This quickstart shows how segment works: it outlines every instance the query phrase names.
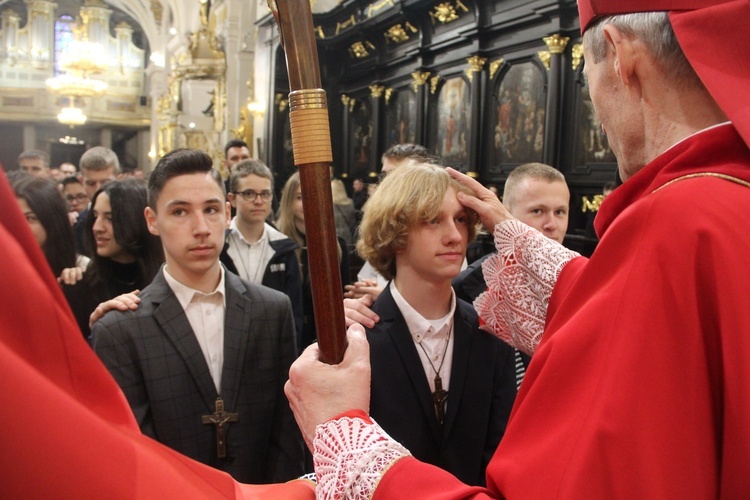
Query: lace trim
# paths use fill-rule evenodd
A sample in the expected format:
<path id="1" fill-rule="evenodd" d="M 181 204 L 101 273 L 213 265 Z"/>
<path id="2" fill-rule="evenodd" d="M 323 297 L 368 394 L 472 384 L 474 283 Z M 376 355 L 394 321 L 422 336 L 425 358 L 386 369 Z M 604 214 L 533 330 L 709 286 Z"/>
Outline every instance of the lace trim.
<path id="1" fill-rule="evenodd" d="M 317 426 L 314 442 L 314 461 L 317 480 L 316 499 L 367 499 L 371 498 L 381 478 L 394 462 L 410 454 L 408 450 L 394 440 L 375 422 L 369 423 L 359 418 L 342 417 Z"/>
<path id="2" fill-rule="evenodd" d="M 547 309 L 552 291 L 562 269 L 568 262 L 579 255 L 548 238 L 538 231 L 516 220 L 509 220 L 496 225 L 494 232 L 495 243 L 498 253 L 487 259 L 482 265 L 488 289 L 475 300 L 474 305 L 483 323 L 482 328 L 514 347 L 530 355 L 536 350 L 543 334 Z"/>

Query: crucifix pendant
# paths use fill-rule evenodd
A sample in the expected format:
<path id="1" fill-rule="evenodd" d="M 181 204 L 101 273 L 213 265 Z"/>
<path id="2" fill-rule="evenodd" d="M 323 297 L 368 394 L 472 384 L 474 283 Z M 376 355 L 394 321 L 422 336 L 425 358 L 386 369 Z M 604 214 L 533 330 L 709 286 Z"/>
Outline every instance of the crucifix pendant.
<path id="1" fill-rule="evenodd" d="M 435 386 L 435 390 L 432 394 L 434 404 L 437 418 L 439 424 L 442 425 L 444 420 L 445 414 L 445 403 L 449 393 L 442 388 L 442 382 L 440 376 L 436 375 L 434 382 Z"/>
<path id="2" fill-rule="evenodd" d="M 217 455 L 220 459 L 226 457 L 226 429 L 229 422 L 238 422 L 238 413 L 229 413 L 224 410 L 224 404 L 223 399 L 219 396 L 216 401 L 215 406 L 215 412 L 210 415 L 204 415 L 200 417 L 203 424 L 212 424 L 216 426 L 217 451 Z"/>

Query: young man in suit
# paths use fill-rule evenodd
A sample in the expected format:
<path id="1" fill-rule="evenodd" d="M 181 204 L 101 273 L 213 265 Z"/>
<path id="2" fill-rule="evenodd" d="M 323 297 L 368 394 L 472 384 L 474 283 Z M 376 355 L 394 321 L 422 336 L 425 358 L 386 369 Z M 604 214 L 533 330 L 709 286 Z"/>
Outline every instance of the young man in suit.
<path id="1" fill-rule="evenodd" d="M 380 321 L 367 331 L 372 369 L 370 410 L 373 417 L 391 436 L 409 449 L 417 458 L 444 468 L 468 484 L 483 485 L 486 467 L 503 434 L 515 396 L 513 350 L 497 339 L 479 329 L 477 316 L 470 304 L 456 298 L 450 280 L 460 273 L 468 242 L 475 236 L 476 214 L 466 211 L 456 199 L 461 185 L 451 180 L 444 168 L 429 164 L 412 162 L 401 166 L 386 177 L 365 208 L 357 249 L 390 282 L 372 306 Z"/>
<path id="2" fill-rule="evenodd" d="M 187 149 L 171 151 L 160 160 L 149 180 L 149 205 L 144 212 L 150 232 L 161 237 L 167 263 L 142 293 L 137 310 L 108 312 L 92 329 L 93 347 L 125 393 L 142 432 L 192 458 L 227 472 L 239 481 L 253 483 L 286 481 L 303 473 L 303 445 L 282 390 L 295 355 L 294 326 L 289 299 L 279 292 L 248 282 L 225 270 L 219 261 L 229 214 L 221 177 L 206 153 Z"/>
<path id="3" fill-rule="evenodd" d="M 255 159 L 245 159 L 234 165 L 230 178 L 230 191 L 227 195 L 229 201 L 236 211 L 225 237 L 225 243 L 220 259 L 226 268 L 245 279 L 285 293 L 291 300 L 295 323 L 297 339 L 301 340 L 304 317 L 302 287 L 302 279 L 295 251 L 299 247 L 295 242 L 267 222 L 271 212 L 274 189 L 274 180 L 273 173 L 262 161 Z"/>

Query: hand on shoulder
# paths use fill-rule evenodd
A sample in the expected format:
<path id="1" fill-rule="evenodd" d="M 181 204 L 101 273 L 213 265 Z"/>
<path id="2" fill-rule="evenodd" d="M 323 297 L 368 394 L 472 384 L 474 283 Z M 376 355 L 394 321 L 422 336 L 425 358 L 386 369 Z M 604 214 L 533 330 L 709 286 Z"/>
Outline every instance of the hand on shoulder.
<path id="1" fill-rule="evenodd" d="M 91 327 L 108 312 L 112 310 L 126 311 L 129 310 L 137 310 L 139 304 L 141 299 L 138 296 L 141 290 L 135 290 L 132 292 L 120 295 L 114 298 L 99 304 L 90 316 L 89 321 L 89 326 Z"/>

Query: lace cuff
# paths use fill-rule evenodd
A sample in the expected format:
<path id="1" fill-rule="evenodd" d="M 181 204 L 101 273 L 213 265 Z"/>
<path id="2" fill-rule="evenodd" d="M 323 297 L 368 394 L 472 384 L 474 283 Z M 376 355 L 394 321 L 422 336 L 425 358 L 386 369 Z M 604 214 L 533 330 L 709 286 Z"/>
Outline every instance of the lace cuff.
<path id="1" fill-rule="evenodd" d="M 475 300 L 474 305 L 481 319 L 483 329 L 495 335 L 510 345 L 530 355 L 535 351 L 542 337 L 549 300 L 562 268 L 570 261 L 579 255 L 517 220 L 509 220 L 496 225 L 494 232 L 495 243 L 498 253 L 489 258 L 482 264 L 483 272 L 488 289 Z"/>
<path id="2" fill-rule="evenodd" d="M 407 449 L 387 435 L 384 430 L 373 421 L 371 423 L 362 418 L 342 417 L 317 426 L 314 442 L 314 461 L 317 480 L 316 499 L 367 499 L 371 498 L 381 478 L 396 460 L 411 455 Z"/>

